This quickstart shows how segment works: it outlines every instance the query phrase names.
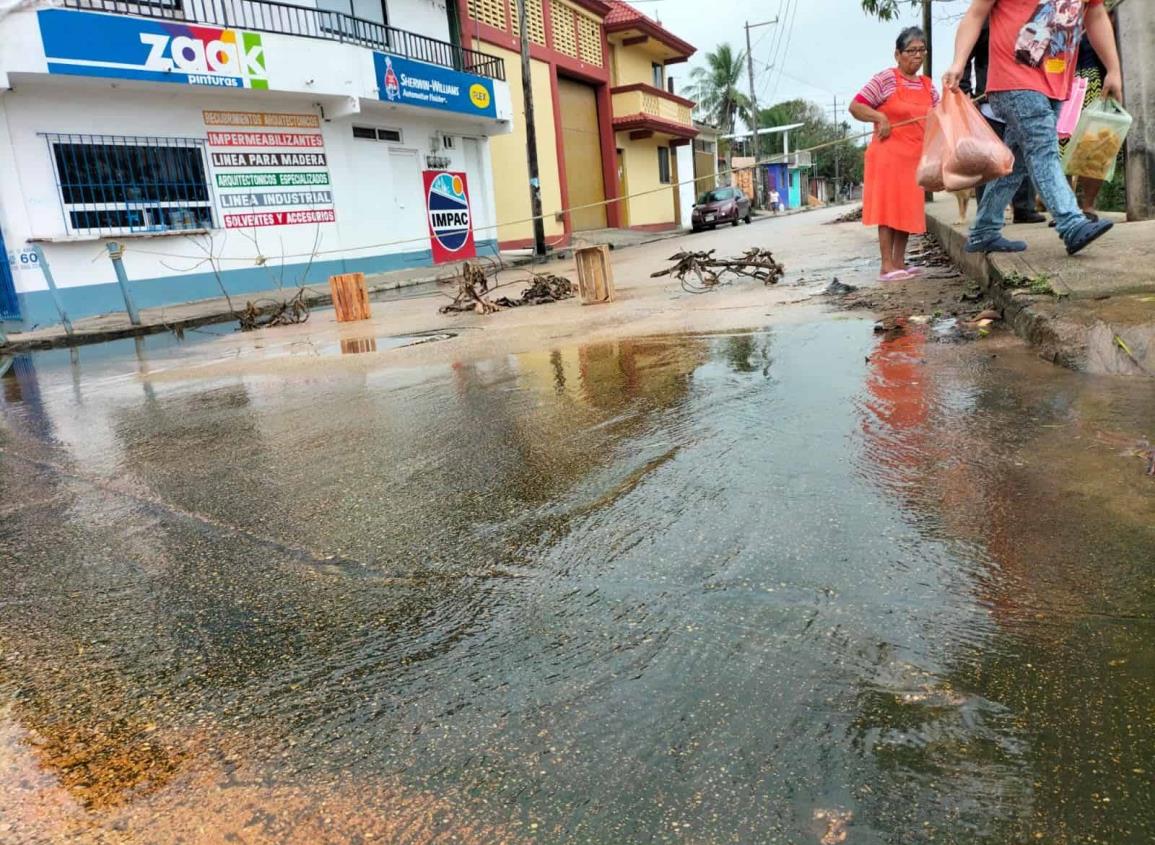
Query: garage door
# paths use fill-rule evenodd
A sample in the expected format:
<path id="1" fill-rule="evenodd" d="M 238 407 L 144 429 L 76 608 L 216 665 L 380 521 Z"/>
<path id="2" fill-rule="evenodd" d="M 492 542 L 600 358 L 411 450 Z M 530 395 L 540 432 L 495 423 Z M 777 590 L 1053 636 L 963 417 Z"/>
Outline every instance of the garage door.
<path id="1" fill-rule="evenodd" d="M 558 81 L 565 160 L 564 165 L 567 182 L 570 208 L 605 201 L 601 142 L 598 120 L 596 93 L 594 87 L 560 77 Z M 572 212 L 571 217 L 572 227 L 578 231 L 605 228 L 607 224 L 606 209 L 603 205 Z"/>

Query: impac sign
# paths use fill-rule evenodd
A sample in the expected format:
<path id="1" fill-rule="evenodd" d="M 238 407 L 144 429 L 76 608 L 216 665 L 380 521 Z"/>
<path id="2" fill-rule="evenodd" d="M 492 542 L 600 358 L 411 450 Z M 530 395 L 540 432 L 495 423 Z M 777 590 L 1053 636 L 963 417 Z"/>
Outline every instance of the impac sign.
<path id="1" fill-rule="evenodd" d="M 427 212 L 433 258 L 435 263 L 452 262 L 476 257 L 466 174 L 457 172 L 425 171 L 423 175 L 427 204 Z"/>
<path id="2" fill-rule="evenodd" d="M 38 19 L 49 72 L 55 74 L 93 76 L 218 87 L 268 89 L 264 49 L 260 34 L 254 32 L 56 9 L 38 11 Z"/>

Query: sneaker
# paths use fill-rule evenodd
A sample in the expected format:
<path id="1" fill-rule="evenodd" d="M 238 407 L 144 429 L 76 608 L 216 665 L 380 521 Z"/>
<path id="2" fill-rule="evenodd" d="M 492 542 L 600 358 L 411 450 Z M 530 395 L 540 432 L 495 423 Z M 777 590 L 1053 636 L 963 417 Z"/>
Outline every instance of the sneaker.
<path id="1" fill-rule="evenodd" d="M 1045 215 L 1031 211 L 1032 212 L 1015 213 L 1012 221 L 1016 224 L 1037 224 L 1045 222 L 1047 219 Z"/>
<path id="2" fill-rule="evenodd" d="M 1026 251 L 1028 247 L 1027 243 L 1022 241 L 1011 241 L 999 235 L 984 241 L 968 240 L 964 248 L 966 252 L 971 254 L 980 253 L 984 254 L 995 253 L 1017 253 Z"/>
<path id="3" fill-rule="evenodd" d="M 1100 220 L 1096 222 L 1089 221 L 1080 225 L 1065 238 L 1068 254 L 1073 256 L 1087 247 L 1112 229 L 1114 225 L 1113 221 Z"/>

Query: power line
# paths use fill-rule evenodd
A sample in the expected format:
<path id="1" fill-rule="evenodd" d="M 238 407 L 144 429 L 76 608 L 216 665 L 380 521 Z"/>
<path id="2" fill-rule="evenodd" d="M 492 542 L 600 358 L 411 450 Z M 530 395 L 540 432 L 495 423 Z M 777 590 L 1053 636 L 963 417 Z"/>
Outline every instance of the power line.
<path id="1" fill-rule="evenodd" d="M 795 0 L 792 11 L 790 22 L 787 29 L 786 42 L 781 57 L 778 62 L 779 66 L 779 77 L 775 84 L 774 92 L 770 99 L 776 99 L 777 91 L 781 81 L 781 77 L 784 72 L 784 66 L 788 58 L 797 15 L 798 5 L 798 1 Z"/>

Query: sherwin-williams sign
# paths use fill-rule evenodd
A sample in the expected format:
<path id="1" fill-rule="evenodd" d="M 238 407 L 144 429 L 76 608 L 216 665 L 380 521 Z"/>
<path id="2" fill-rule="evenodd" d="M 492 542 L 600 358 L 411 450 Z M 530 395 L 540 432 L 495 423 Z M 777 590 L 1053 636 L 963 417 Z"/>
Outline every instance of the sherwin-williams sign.
<path id="1" fill-rule="evenodd" d="M 374 53 L 375 72 L 379 99 L 386 102 L 428 108 L 474 116 L 496 118 L 496 107 L 493 82 L 486 78 L 381 53 Z"/>
<path id="2" fill-rule="evenodd" d="M 477 257 L 473 235 L 466 173 L 457 172 L 423 171 L 423 177 L 427 200 L 427 211 L 433 260 L 437 264 Z"/>
<path id="3" fill-rule="evenodd" d="M 268 85 L 263 43 L 259 34 L 247 31 L 65 10 L 53 9 L 37 12 L 49 72 L 53 74 L 92 76 L 216 87 L 266 89 Z"/>

